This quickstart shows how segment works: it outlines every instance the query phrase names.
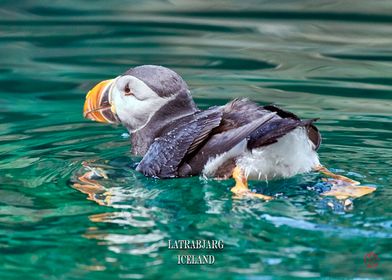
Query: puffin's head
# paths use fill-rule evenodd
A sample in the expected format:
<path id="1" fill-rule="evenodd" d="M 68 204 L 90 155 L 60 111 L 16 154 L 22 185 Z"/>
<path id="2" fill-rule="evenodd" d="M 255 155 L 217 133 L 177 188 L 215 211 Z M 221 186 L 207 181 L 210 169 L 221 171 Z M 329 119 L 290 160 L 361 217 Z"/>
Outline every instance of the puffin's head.
<path id="1" fill-rule="evenodd" d="M 84 117 L 95 121 L 107 123 L 120 123 L 127 127 L 130 132 L 134 132 L 142 128 L 148 124 L 157 111 L 170 102 L 175 104 L 172 108 L 165 113 L 169 119 L 171 114 L 176 114 L 177 109 L 188 109 L 193 112 L 196 109 L 187 86 L 183 79 L 175 72 L 167 68 L 161 66 L 147 65 L 137 67 L 132 68 L 123 74 L 111 80 L 106 80 L 101 82 L 88 92 L 84 106 Z"/>

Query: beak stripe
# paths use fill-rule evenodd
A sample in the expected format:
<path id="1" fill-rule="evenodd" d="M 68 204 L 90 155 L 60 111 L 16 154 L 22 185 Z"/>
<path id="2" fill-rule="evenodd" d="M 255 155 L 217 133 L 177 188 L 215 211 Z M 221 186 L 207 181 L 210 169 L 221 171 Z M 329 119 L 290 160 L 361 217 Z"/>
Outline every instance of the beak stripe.
<path id="1" fill-rule="evenodd" d="M 115 80 L 106 80 L 97 84 L 94 88 L 90 90 L 86 96 L 86 100 L 84 106 L 84 117 L 95 121 L 109 123 L 117 123 L 118 119 L 116 115 L 111 112 L 111 108 L 110 99 L 113 82 Z"/>

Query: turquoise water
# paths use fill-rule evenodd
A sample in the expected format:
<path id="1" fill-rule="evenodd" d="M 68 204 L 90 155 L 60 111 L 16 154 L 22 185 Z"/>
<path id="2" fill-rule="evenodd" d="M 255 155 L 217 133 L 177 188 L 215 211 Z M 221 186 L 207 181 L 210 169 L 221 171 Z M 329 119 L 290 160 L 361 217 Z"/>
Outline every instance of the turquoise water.
<path id="1" fill-rule="evenodd" d="M 89 2 L 69 1 L 26 1 L 2 1 L 0 5 L 0 252 L 0 279 L 250 279 L 331 277 L 336 278 L 389 278 L 392 274 L 391 161 L 392 80 L 392 3 L 388 1 L 270 1 L 144 1 Z M 268 203 L 257 200 L 235 200 L 229 191 L 233 181 L 209 181 L 199 178 L 160 180 L 145 178 L 132 169 L 139 158 L 131 158 L 129 139 L 123 128 L 93 123 L 82 118 L 82 108 L 86 91 L 99 81 L 116 76 L 129 68 L 141 64 L 160 64 L 175 69 L 188 83 L 200 108 L 225 103 L 238 96 L 248 97 L 261 104 L 274 103 L 307 118 L 319 117 L 318 126 L 324 136 L 319 156 L 323 164 L 337 172 L 378 188 L 375 193 L 355 200 L 352 210 L 344 210 L 336 200 L 319 196 L 313 187 L 323 178 L 320 174 L 313 173 L 275 182 L 251 182 L 252 188 L 278 198 Z M 214 265 L 197 266 L 177 265 L 177 255 L 196 252 L 168 250 L 168 239 L 215 239 L 224 241 L 224 250 L 211 252 L 217 261 Z M 103 169 L 110 178 L 98 180 L 110 194 L 97 191 L 89 197 L 71 186 L 77 177 L 88 171 L 86 166 Z M 370 269 L 364 263 L 364 255 L 375 252 L 379 258 L 378 266 Z"/>

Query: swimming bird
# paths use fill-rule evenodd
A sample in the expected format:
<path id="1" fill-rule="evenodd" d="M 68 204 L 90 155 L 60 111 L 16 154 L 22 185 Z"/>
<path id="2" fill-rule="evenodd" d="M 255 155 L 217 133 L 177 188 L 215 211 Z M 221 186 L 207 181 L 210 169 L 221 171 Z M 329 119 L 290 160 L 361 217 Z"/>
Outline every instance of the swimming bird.
<path id="1" fill-rule="evenodd" d="M 302 120 L 297 115 L 273 105 L 261 106 L 247 99 L 242 98 L 236 99 L 222 106 L 216 106 L 203 110 L 198 109 L 185 82 L 179 74 L 166 67 L 153 65 L 142 65 L 131 69 L 113 79 L 102 81 L 87 93 L 84 108 L 84 117 L 94 121 L 115 124 L 123 124 L 131 136 L 132 155 L 143 157 L 135 169 L 147 176 L 161 178 L 185 177 L 199 175 L 215 178 L 234 178 L 237 184 L 230 190 L 238 196 L 254 196 L 268 200 L 272 198 L 266 195 L 253 193 L 248 186 L 247 179 L 267 180 L 289 177 L 314 170 L 322 171 L 331 177 L 345 182 L 350 185 L 359 185 L 354 180 L 332 173 L 320 165 L 317 151 L 321 142 L 321 135 L 314 123 L 317 119 Z"/>

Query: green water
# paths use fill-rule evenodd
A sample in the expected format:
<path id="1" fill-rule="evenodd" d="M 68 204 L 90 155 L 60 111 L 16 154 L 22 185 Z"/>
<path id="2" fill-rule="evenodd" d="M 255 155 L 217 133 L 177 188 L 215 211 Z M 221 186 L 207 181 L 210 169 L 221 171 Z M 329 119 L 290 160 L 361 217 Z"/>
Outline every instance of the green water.
<path id="1" fill-rule="evenodd" d="M 0 9 L 0 279 L 216 279 L 252 279 L 324 277 L 341 278 L 390 278 L 392 274 L 391 161 L 392 83 L 392 1 L 386 1 L 242 1 L 85 1 L 26 1 L 1 1 Z M 335 200 L 321 197 L 311 188 L 321 181 L 321 175 L 314 173 L 276 182 L 251 182 L 252 188 L 279 198 L 267 203 L 257 200 L 234 200 L 229 191 L 232 181 L 207 181 L 200 178 L 161 180 L 145 178 L 132 169 L 137 159 L 130 156 L 129 140 L 123 128 L 108 126 L 84 120 L 81 115 L 85 92 L 98 81 L 116 76 L 129 68 L 141 64 L 160 64 L 176 69 L 189 84 L 196 101 L 201 108 L 228 102 L 232 98 L 245 96 L 262 104 L 275 103 L 306 118 L 320 117 L 318 125 L 324 138 L 319 153 L 323 164 L 339 173 L 378 188 L 375 193 L 355 200 L 353 210 L 344 211 Z M 216 239 L 224 241 L 224 250 L 209 252 L 217 258 L 215 265 L 197 266 L 177 265 L 177 254 L 195 254 L 200 252 L 167 250 L 168 239 Z M 111 192 L 110 205 L 100 205 L 72 187 L 72 182 L 87 170 L 81 165 L 86 160 L 108 172 L 109 179 L 99 181 Z M 367 268 L 362 258 L 369 252 L 377 253 L 379 261 L 377 268 Z M 94 197 L 98 202 L 108 198 L 101 194 Z"/>

